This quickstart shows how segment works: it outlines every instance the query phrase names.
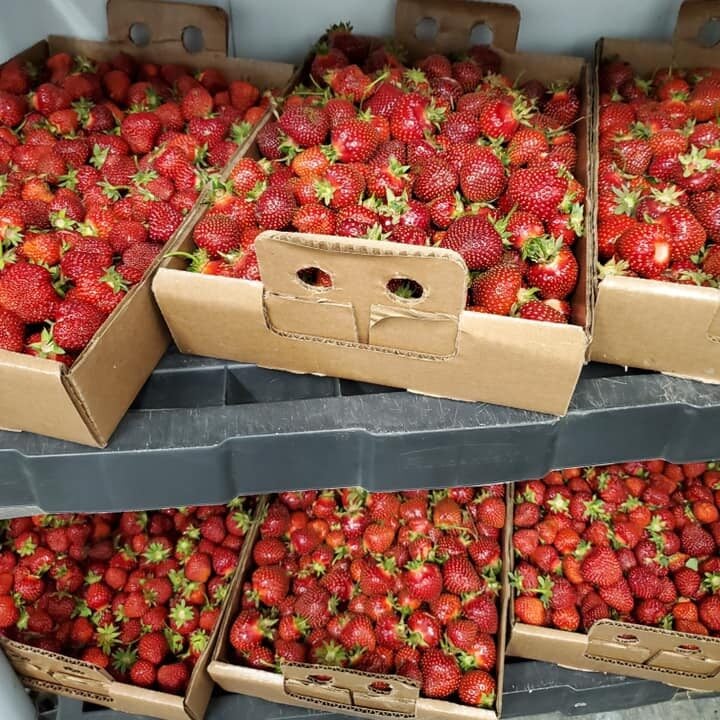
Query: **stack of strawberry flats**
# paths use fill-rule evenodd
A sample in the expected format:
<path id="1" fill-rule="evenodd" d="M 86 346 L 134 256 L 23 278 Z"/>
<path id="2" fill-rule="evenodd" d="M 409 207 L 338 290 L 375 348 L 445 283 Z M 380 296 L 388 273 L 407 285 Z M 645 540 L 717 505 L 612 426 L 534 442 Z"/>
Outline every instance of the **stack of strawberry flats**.
<path id="1" fill-rule="evenodd" d="M 139 63 L 121 52 L 106 63 L 60 53 L 50 56 L 40 68 L 12 60 L 0 68 L 0 349 L 52 359 L 70 365 L 117 305 L 140 280 L 196 202 L 205 181 L 222 169 L 262 116 L 270 98 L 245 81 L 227 81 L 219 71 L 209 68 L 194 75 L 182 66 Z"/>

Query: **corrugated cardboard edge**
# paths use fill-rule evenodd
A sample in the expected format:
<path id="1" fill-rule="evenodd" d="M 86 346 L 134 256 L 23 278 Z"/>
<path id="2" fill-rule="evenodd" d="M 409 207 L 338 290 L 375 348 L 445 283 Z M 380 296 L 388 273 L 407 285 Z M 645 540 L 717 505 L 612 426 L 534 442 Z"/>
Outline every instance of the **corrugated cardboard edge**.
<path id="1" fill-rule="evenodd" d="M 595 291 L 596 303 L 590 350 L 590 360 L 660 371 L 667 374 L 710 383 L 720 383 L 720 291 L 713 289 L 616 276 L 599 282 L 595 273 Z M 717 49 L 700 47 L 694 40 L 703 22 L 717 14 L 718 3 L 702 1 L 684 2 L 679 11 L 674 43 L 610 38 L 600 38 L 595 47 L 593 66 L 593 131 L 594 139 L 592 192 L 597 193 L 599 97 L 598 72 L 603 59 L 616 56 L 629 61 L 640 73 L 650 73 L 661 67 L 720 66 Z M 595 206 L 592 223 L 593 235 L 597 233 L 597 210 Z"/>
<path id="2" fill-rule="evenodd" d="M 208 645 L 197 661 L 191 674 L 187 690 L 184 697 L 158 691 L 145 689 L 116 681 L 104 670 L 83 661 L 31 647 L 0 636 L 0 645 L 24 684 L 31 689 L 46 691 L 65 696 L 80 699 L 127 713 L 159 718 L 163 720 L 203 720 L 215 685 L 208 672 L 208 665 L 219 637 L 222 623 L 218 621 L 210 636 Z M 241 587 L 242 573 L 237 570 L 230 583 L 228 595 L 221 609 L 220 618 L 224 617 L 231 599 Z M 238 568 L 245 567 L 252 545 L 247 535 L 238 559 Z M 254 512 L 259 512 L 260 503 Z"/>
<path id="3" fill-rule="evenodd" d="M 409 717 L 393 713 L 384 713 L 380 710 L 357 711 L 330 701 L 306 702 L 299 698 L 286 695 L 283 675 L 233 664 L 229 659 L 231 652 L 228 641 L 230 629 L 239 607 L 242 595 L 242 579 L 250 569 L 253 546 L 258 536 L 263 517 L 263 510 L 269 501 L 269 496 L 259 501 L 255 521 L 245 539 L 247 551 L 241 564 L 238 568 L 237 582 L 229 596 L 218 630 L 219 634 L 208 667 L 208 671 L 213 680 L 227 692 L 244 694 L 279 703 L 301 707 L 322 708 L 327 711 L 366 717 L 390 718 Z M 508 585 L 507 574 L 503 572 L 499 617 L 499 629 L 497 639 L 497 687 L 495 711 L 474 708 L 456 703 L 419 697 L 416 706 L 415 719 L 422 720 L 471 718 L 473 720 L 494 720 L 501 715 L 505 656 L 505 641 L 507 629 Z M 340 670 L 319 665 L 314 666 L 319 674 L 344 674 Z M 507 539 L 503 535 L 503 546 L 507 547 Z M 368 677 L 385 677 L 362 673 Z M 404 685 L 407 679 L 397 678 Z"/>
<path id="4" fill-rule="evenodd" d="M 106 320 L 70 370 L 50 360 L 35 359 L 47 365 L 57 382 L 47 385 L 42 404 L 27 404 L 27 408 L 42 408 L 43 416 L 16 421 L 19 412 L 27 416 L 19 401 L 9 408 L 0 423 L 8 429 L 36 432 L 82 444 L 102 447 L 106 445 L 116 427 L 167 348 L 170 338 L 150 290 L 151 278 L 163 258 L 161 252 L 142 279 Z M 51 52 L 64 50 L 105 60 L 121 50 L 139 58 L 178 62 L 197 68 L 211 66 L 218 67 L 232 79 L 252 79 L 264 88 L 277 87 L 284 93 L 295 80 L 297 70 L 289 64 L 226 57 L 224 53 L 213 51 L 222 32 L 215 26 L 205 33 L 211 49 L 192 55 L 185 51 L 179 39 L 138 48 L 127 41 L 101 42 L 54 36 L 39 42 L 14 57 L 39 64 Z M 204 6 L 171 4 L 180 26 L 197 25 L 206 30 L 210 18 L 218 18 L 215 9 Z M 23 355 L 14 359 L 2 358 L 13 375 L 13 384 L 34 384 L 38 378 L 35 367 L 28 367 Z M 113 16 L 108 18 L 112 37 L 122 37 L 121 25 L 129 21 L 128 6 L 121 0 L 110 0 L 108 7 Z M 165 251 L 193 227 L 206 207 L 199 200 L 165 247 Z M 133 8 L 145 7 L 145 20 L 156 17 L 164 4 L 133 0 Z M 233 161 L 247 151 L 247 140 L 235 153 Z M 234 162 L 229 162 L 221 175 L 226 178 Z M 126 342 L 131 335 L 134 343 Z"/>
<path id="5" fill-rule="evenodd" d="M 584 104 L 579 122 L 579 178 L 588 189 L 585 211 L 586 236 L 579 241 L 580 280 L 573 301 L 573 316 L 578 325 L 549 329 L 548 324 L 465 312 L 460 315 L 467 343 L 476 332 L 483 339 L 482 356 L 488 346 L 513 356 L 513 361 L 505 364 L 507 370 L 512 369 L 512 378 L 479 386 L 479 377 L 492 377 L 494 371 L 504 375 L 502 367 L 486 367 L 484 372 L 478 372 L 473 388 L 468 383 L 448 389 L 446 382 L 430 381 L 426 378 L 427 368 L 422 369 L 423 378 L 409 384 L 408 377 L 417 377 L 412 367 L 403 372 L 381 368 L 375 360 L 369 368 L 361 368 L 363 352 L 366 358 L 395 352 L 391 348 L 355 346 L 356 353 L 332 351 L 326 338 L 306 338 L 317 347 L 314 356 L 309 348 L 290 341 L 282 348 L 274 338 L 259 340 L 262 304 L 252 283 L 229 285 L 226 278 L 210 277 L 193 278 L 183 271 L 184 263 L 169 258 L 162 264 L 153 283 L 153 290 L 176 343 L 182 352 L 256 363 L 264 367 L 289 371 L 339 376 L 407 388 L 411 392 L 463 400 L 490 402 L 559 415 L 566 413 L 584 362 L 587 358 L 594 302 L 592 298 L 594 250 L 592 232 L 592 201 L 589 162 L 593 156 L 590 117 L 590 86 L 587 63 L 579 57 L 511 54 L 498 50 L 513 75 L 530 66 L 541 80 L 565 77 L 579 83 Z M 255 331 L 227 336 L 223 327 L 203 328 L 200 319 L 192 328 L 194 312 L 217 319 L 219 310 L 224 312 L 224 326 L 255 326 Z M 170 248 L 189 250 L 193 246 L 189 234 Z M 227 300 L 232 294 L 237 303 L 234 314 Z M 252 137 L 246 150 L 252 156 L 256 151 Z M 522 390 L 509 392 L 519 381 L 524 384 Z M 521 359 L 537 355 L 525 365 Z M 540 381 L 542 375 L 548 375 L 549 382 Z M 543 362 L 543 372 L 538 371 L 538 362 Z M 424 3 L 409 3 L 413 8 Z M 345 238 L 338 238 L 339 242 L 350 242 Z M 259 347 L 264 342 L 272 347 Z"/>
<path id="6" fill-rule="evenodd" d="M 506 597 L 508 632 L 506 651 L 508 656 L 549 662 L 575 670 L 610 673 L 661 682 L 675 687 L 703 692 L 720 690 L 720 639 L 613 621 L 604 620 L 595 624 L 588 634 L 568 632 L 552 628 L 533 626 L 517 622 L 514 615 L 514 594 L 510 592 L 509 577 L 514 570 L 513 525 L 515 483 L 507 486 L 508 497 L 505 540 L 503 556 L 503 587 L 507 588 Z M 643 664 L 661 658 L 661 652 L 684 647 L 693 649 L 684 656 L 676 651 L 673 655 L 681 661 L 698 657 L 693 648 L 704 650 L 709 658 L 717 658 L 717 665 L 711 678 L 679 669 L 672 671 Z M 635 638 L 640 641 L 627 644 L 613 641 L 614 638 L 627 639 Z"/>

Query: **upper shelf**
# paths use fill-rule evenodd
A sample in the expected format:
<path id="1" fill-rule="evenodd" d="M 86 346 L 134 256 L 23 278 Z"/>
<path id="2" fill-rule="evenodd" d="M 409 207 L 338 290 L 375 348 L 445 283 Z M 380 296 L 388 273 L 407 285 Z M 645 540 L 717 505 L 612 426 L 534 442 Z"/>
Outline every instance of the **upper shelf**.
<path id="1" fill-rule="evenodd" d="M 720 457 L 720 387 L 654 374 L 625 374 L 617 367 L 590 365 L 585 369 L 567 416 L 561 418 L 485 404 L 452 401 L 325 377 L 292 375 L 251 366 L 169 354 L 159 366 L 104 451 L 24 433 L 0 432 L 0 516 L 63 511 L 108 511 L 223 502 L 238 494 L 359 485 L 375 490 L 492 483 L 537 477 L 554 468 L 658 457 L 678 462 Z"/>

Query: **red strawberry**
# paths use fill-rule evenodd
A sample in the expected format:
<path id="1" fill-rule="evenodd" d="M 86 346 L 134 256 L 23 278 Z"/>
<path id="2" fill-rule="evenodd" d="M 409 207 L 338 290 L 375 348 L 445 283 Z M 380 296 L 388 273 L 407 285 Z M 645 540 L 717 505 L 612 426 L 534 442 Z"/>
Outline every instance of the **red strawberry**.
<path id="1" fill-rule="evenodd" d="M 530 261 L 527 266 L 526 275 L 529 285 L 537 287 L 542 297 L 546 299 L 565 299 L 575 288 L 579 270 L 577 261 L 571 250 L 560 241 L 545 236 L 540 238 L 533 238 L 526 243 L 522 252 L 523 258 Z"/>
<path id="2" fill-rule="evenodd" d="M 537 165 L 532 167 L 519 169 L 511 174 L 508 181 L 507 194 L 508 199 L 511 204 L 516 204 L 520 210 L 533 213 L 541 220 L 550 220 L 556 213 L 558 207 L 566 193 L 568 184 L 566 180 L 551 168 L 541 165 Z"/>
<path id="3" fill-rule="evenodd" d="M 462 703 L 476 707 L 485 707 L 489 708 L 494 707 L 496 691 L 496 684 L 494 678 L 486 671 L 479 669 L 474 669 L 462 675 L 458 688 L 458 695 Z"/>
<path id="4" fill-rule="evenodd" d="M 666 233 L 659 225 L 651 225 L 644 223 L 640 223 L 626 230 L 616 242 L 616 251 L 619 257 L 627 262 L 631 270 L 644 277 L 651 278 L 656 278 L 669 266 L 671 257 L 671 242 Z"/>
<path id="5" fill-rule="evenodd" d="M 503 247 L 501 237 L 495 228 L 485 216 L 463 216 L 451 224 L 441 245 L 460 253 L 470 270 L 485 270 L 497 264 L 502 257 Z"/>
<path id="6" fill-rule="evenodd" d="M 614 551 L 606 547 L 599 547 L 591 550 L 585 557 L 582 563 L 581 570 L 582 575 L 585 581 L 602 588 L 610 587 L 618 583 L 622 578 L 622 571 Z"/>
<path id="7" fill-rule="evenodd" d="M 424 651 L 420 661 L 420 668 L 422 676 L 422 692 L 426 697 L 435 698 L 441 698 L 449 696 L 458 689 L 461 680 L 462 674 L 455 659 L 436 647 Z"/>
<path id="8" fill-rule="evenodd" d="M 17 262 L 6 268 L 0 276 L 0 306 L 14 313 L 22 320 L 27 323 L 35 323 L 54 318 L 59 302 L 59 297 L 53 288 L 51 275 L 46 269 L 39 266 L 23 262 Z"/>
<path id="9" fill-rule="evenodd" d="M 105 320 L 106 314 L 95 306 L 80 300 L 66 300 L 59 304 L 56 313 L 56 322 L 53 328 L 53 333 L 57 343 L 66 350 L 81 350 L 87 345 Z"/>
<path id="10" fill-rule="evenodd" d="M 459 170 L 460 186 L 465 197 L 471 201 L 485 202 L 497 199 L 506 187 L 507 179 L 503 163 L 489 148 L 479 147 L 462 164 Z"/>

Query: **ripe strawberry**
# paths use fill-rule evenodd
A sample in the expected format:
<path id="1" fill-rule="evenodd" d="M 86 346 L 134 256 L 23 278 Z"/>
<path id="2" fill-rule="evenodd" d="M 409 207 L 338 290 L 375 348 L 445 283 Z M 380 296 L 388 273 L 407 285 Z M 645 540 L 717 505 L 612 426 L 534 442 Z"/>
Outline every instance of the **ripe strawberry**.
<path id="1" fill-rule="evenodd" d="M 393 138 L 408 143 L 416 142 L 423 139 L 426 131 L 431 131 L 434 124 L 443 121 L 445 114 L 445 109 L 436 107 L 427 97 L 415 92 L 410 92 L 397 99 L 390 116 L 390 130 Z"/>
<path id="2" fill-rule="evenodd" d="M 340 635 L 340 641 L 344 648 L 349 651 L 358 648 L 364 648 L 366 652 L 372 652 L 376 646 L 376 639 L 373 626 L 369 618 L 364 615 L 355 615 L 345 624 Z"/>
<path id="3" fill-rule="evenodd" d="M 716 595 L 711 595 L 704 598 L 699 605 L 699 614 L 701 622 L 710 630 L 717 633 L 720 629 L 720 597 Z"/>
<path id="4" fill-rule="evenodd" d="M 437 648 L 430 648 L 423 653 L 420 662 L 420 668 L 422 676 L 422 692 L 426 697 L 435 698 L 447 697 L 457 690 L 461 681 L 462 674 L 455 659 Z"/>
<path id="5" fill-rule="evenodd" d="M 99 308 L 84 301 L 68 299 L 58 304 L 55 315 L 57 319 L 53 328 L 54 338 L 59 345 L 67 351 L 80 350 L 84 348 L 104 322 L 106 315 Z"/>
<path id="6" fill-rule="evenodd" d="M 290 578 L 286 570 L 282 567 L 277 565 L 260 567 L 253 572 L 252 579 L 253 590 L 257 595 L 260 601 L 269 606 L 277 605 L 287 594 L 290 586 Z"/>
<path id="7" fill-rule="evenodd" d="M 475 707 L 485 707 L 489 708 L 494 707 L 496 691 L 496 684 L 494 679 L 487 671 L 480 669 L 472 669 L 462 675 L 458 687 L 458 695 L 462 703 Z"/>
<path id="8" fill-rule="evenodd" d="M 521 168 L 512 173 L 508 179 L 507 194 L 508 199 L 511 204 L 516 204 L 520 210 L 531 212 L 541 220 L 549 220 L 556 214 L 558 206 L 562 201 L 567 189 L 567 180 L 560 176 L 550 168 L 542 165 L 536 165 L 529 168 Z"/>
<path id="9" fill-rule="evenodd" d="M 585 581 L 602 588 L 606 588 L 617 584 L 622 578 L 622 571 L 618 562 L 615 552 L 609 548 L 605 547 L 599 547 L 591 550 L 585 557 L 582 563 L 581 570 L 582 575 Z"/>
<path id="10" fill-rule="evenodd" d="M 463 216 L 452 223 L 449 227 L 442 245 L 459 253 L 463 258 L 470 270 L 485 270 L 497 264 L 502 257 L 503 247 L 500 235 L 490 222 L 486 216 Z"/>
<path id="11" fill-rule="evenodd" d="M 621 235 L 616 244 L 616 251 L 619 257 L 627 262 L 631 270 L 644 277 L 651 278 L 656 278 L 669 266 L 671 257 L 671 242 L 666 233 L 659 225 L 651 225 L 642 223 L 629 228 Z"/>
<path id="12" fill-rule="evenodd" d="M 485 202 L 497 199 L 505 189 L 507 180 L 503 163 L 489 148 L 479 147 L 461 165 L 459 171 L 460 186 L 465 197 L 472 202 Z"/>
<path id="13" fill-rule="evenodd" d="M 330 594 L 322 587 L 315 585 L 296 597 L 294 610 L 295 614 L 305 619 L 309 625 L 313 629 L 325 626 L 330 618 L 331 614 L 330 608 L 331 598 Z"/>
<path id="14" fill-rule="evenodd" d="M 712 535 L 699 525 L 693 524 L 686 524 L 682 529 L 681 534 L 682 550 L 692 557 L 703 557 L 715 553 L 716 546 Z"/>
<path id="15" fill-rule="evenodd" d="M 17 262 L 6 268 L 0 276 L 0 306 L 14 313 L 23 321 L 27 323 L 35 323 L 54 318 L 59 304 L 59 297 L 53 288 L 51 275 L 46 269 L 39 266 L 23 262 Z"/>

